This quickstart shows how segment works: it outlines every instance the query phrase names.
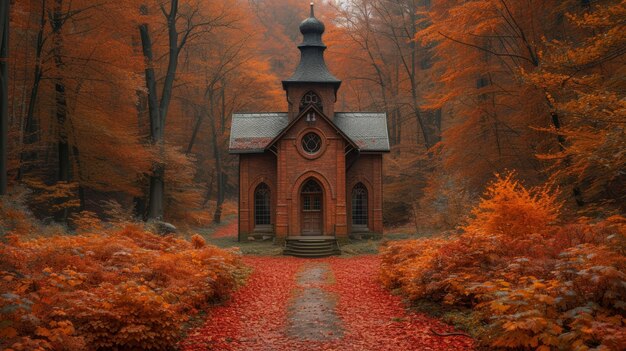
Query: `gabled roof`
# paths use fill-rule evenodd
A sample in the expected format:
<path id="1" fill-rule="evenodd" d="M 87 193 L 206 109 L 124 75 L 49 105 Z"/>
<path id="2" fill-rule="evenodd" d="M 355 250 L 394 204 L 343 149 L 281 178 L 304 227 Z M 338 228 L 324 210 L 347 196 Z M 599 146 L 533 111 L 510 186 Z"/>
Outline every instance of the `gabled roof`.
<path id="1" fill-rule="evenodd" d="M 233 114 L 232 119 L 229 152 L 234 154 L 249 153 L 261 153 L 289 126 L 288 113 L 274 112 L 272 113 L 239 113 Z M 360 152 L 386 152 L 390 151 L 386 117 L 386 113 L 360 112 L 336 112 L 333 121 L 329 121 L 359 148 Z"/>
<path id="2" fill-rule="evenodd" d="M 273 112 L 269 113 L 236 113 L 232 115 L 232 121 L 229 148 L 229 153 L 256 153 L 263 152 L 265 148 L 288 124 L 288 113 L 284 112 Z"/>
<path id="3" fill-rule="evenodd" d="M 268 148 L 275 144 L 285 133 L 290 130 L 292 126 L 296 124 L 297 122 L 311 111 L 315 113 L 320 116 L 346 140 L 354 149 L 359 147 L 339 128 L 322 112 L 313 104 L 311 104 L 303 109 L 272 141 L 265 147 Z"/>
<path id="4" fill-rule="evenodd" d="M 390 149 L 386 113 L 366 112 L 336 112 L 334 118 L 334 123 L 352 139 L 357 145 L 360 151 L 371 152 L 379 151 L 382 152 L 388 152 Z"/>

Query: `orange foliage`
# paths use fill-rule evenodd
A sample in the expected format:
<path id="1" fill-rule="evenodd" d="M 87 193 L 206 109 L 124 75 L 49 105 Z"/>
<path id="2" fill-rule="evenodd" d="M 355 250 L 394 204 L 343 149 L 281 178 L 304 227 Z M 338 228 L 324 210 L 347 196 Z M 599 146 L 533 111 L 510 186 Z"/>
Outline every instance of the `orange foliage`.
<path id="1" fill-rule="evenodd" d="M 91 232 L 78 236 L 54 236 L 24 241 L 14 237 L 11 244 L 1 244 L 0 252 L 3 258 L 0 267 L 1 276 L 0 315 L 7 322 L 0 327 L 0 332 L 3 336 L 0 347 L 18 350 L 73 350 L 90 349 L 149 349 L 160 350 L 171 349 L 178 341 L 181 325 L 189 316 L 206 307 L 210 302 L 224 298 L 235 285 L 234 273 L 239 268 L 239 258 L 232 253 L 211 246 L 199 245 L 201 239 L 194 237 L 193 244 L 171 236 L 161 237 L 131 225 L 121 230 L 95 233 Z"/>
<path id="2" fill-rule="evenodd" d="M 200 249 L 206 246 L 206 242 L 205 239 L 201 236 L 197 234 L 195 234 L 191 237 L 191 241 L 195 249 Z"/>
<path id="3" fill-rule="evenodd" d="M 626 307 L 622 302 L 626 295 L 626 218 L 614 217 L 595 223 L 585 219 L 561 226 L 558 217 L 560 205 L 556 194 L 545 187 L 526 189 L 511 175 L 498 177 L 472 212 L 473 216 L 463 228 L 463 234 L 447 238 L 439 237 L 390 243 L 382 251 L 381 279 L 386 286 L 398 289 L 412 300 L 428 299 L 450 305 L 471 307 L 487 326 L 479 338 L 482 343 L 493 348 L 528 349 L 573 349 L 577 347 L 603 347 L 608 350 L 620 350 L 626 341 Z"/>
<path id="4" fill-rule="evenodd" d="M 619 209 L 623 213 L 625 181 L 622 170 L 626 164 L 624 153 L 624 91 L 625 57 L 622 49 L 626 42 L 623 19 L 626 15 L 626 0 L 578 1 L 543 1 L 540 5 L 511 0 L 435 1 L 422 12 L 415 40 L 422 45 L 431 46 L 438 59 L 428 74 L 436 84 L 424 92 L 424 107 L 441 107 L 450 112 L 451 116 L 442 133 L 442 168 L 465 180 L 472 189 L 481 189 L 492 173 L 514 168 L 528 183 L 539 184 L 547 177 L 558 182 L 564 190 L 562 195 L 579 206 L 590 203 L 593 210 Z"/>

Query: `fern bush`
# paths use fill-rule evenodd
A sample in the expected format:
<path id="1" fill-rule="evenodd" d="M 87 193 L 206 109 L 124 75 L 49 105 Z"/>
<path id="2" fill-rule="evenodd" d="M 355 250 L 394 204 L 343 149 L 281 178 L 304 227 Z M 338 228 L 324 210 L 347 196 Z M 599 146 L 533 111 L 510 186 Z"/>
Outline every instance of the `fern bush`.
<path id="1" fill-rule="evenodd" d="M 217 301 L 226 297 L 235 285 L 237 272 L 241 265 L 236 254 L 208 245 L 200 245 L 197 237 L 193 243 L 171 236 L 162 237 L 145 231 L 138 226 L 129 225 L 120 230 L 87 232 L 76 235 L 60 235 L 23 241 L 15 230 L 6 244 L 0 244 L 0 337 L 0 349 L 17 350 L 80 350 L 85 349 L 108 350 L 169 350 L 175 347 L 179 339 L 181 326 L 189 316 Z"/>
<path id="2" fill-rule="evenodd" d="M 620 350 L 626 343 L 626 257 L 626 218 L 614 217 L 595 222 L 584 218 L 576 222 L 565 224 L 559 222 L 560 205 L 554 192 L 546 188 L 526 189 L 510 174 L 498 178 L 488 189 L 460 235 L 448 238 L 435 238 L 388 243 L 382 250 L 381 279 L 387 287 L 398 290 L 413 301 L 425 299 L 451 306 L 472 308 L 473 312 L 485 324 L 478 336 L 481 343 L 491 349 L 532 350 Z"/>

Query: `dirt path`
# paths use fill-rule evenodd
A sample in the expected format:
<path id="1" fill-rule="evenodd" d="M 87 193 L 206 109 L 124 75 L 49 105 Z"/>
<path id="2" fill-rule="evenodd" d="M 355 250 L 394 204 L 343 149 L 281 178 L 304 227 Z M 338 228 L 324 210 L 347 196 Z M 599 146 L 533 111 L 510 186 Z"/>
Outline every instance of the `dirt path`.
<path id="1" fill-rule="evenodd" d="M 431 327 L 441 333 L 454 330 L 437 320 L 420 314 L 408 314 L 399 297 L 391 295 L 376 281 L 379 260 L 375 255 L 351 258 L 333 258 L 310 260 L 287 257 L 246 257 L 244 261 L 255 269 L 245 286 L 236 292 L 228 303 L 213 309 L 205 325 L 190 332 L 188 338 L 180 344 L 183 350 L 414 350 L 473 350 L 472 340 L 462 336 L 439 337 L 431 333 Z"/>
<path id="2" fill-rule="evenodd" d="M 297 276 L 297 289 L 295 294 L 290 301 L 288 306 L 287 329 L 287 334 L 290 336 L 300 340 L 317 341 L 325 341 L 340 338 L 342 335 L 342 325 L 336 313 L 336 309 L 337 295 L 324 289 L 324 288 L 332 279 L 328 264 L 322 263 L 309 263 L 304 268 Z"/>

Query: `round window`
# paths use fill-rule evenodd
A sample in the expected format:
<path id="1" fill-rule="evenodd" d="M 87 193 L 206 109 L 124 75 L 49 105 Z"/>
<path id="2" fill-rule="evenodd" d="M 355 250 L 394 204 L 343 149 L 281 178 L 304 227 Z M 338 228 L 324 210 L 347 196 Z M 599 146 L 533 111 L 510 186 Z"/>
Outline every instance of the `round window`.
<path id="1" fill-rule="evenodd" d="M 319 135 L 315 133 L 311 132 L 306 134 L 302 137 L 302 147 L 305 152 L 309 154 L 313 154 L 317 153 L 320 149 L 322 145 L 322 141 Z"/>

